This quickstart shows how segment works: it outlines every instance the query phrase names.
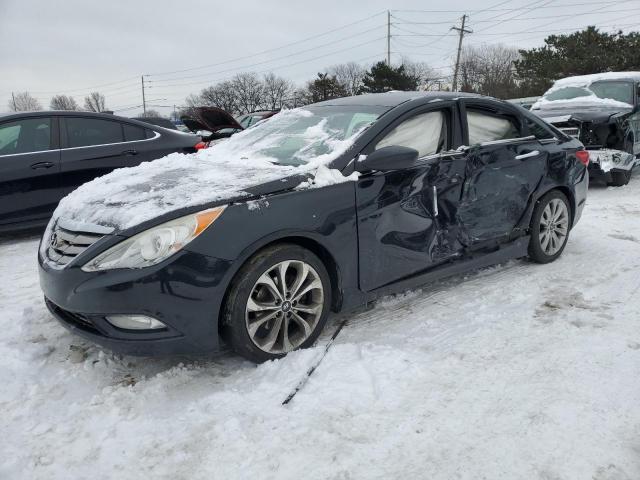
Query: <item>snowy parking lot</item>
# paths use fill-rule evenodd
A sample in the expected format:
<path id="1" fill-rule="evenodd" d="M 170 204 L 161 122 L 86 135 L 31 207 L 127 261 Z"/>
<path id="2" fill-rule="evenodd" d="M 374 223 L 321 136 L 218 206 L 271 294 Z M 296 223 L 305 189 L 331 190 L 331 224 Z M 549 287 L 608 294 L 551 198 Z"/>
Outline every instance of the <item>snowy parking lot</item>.
<path id="1" fill-rule="evenodd" d="M 65 331 L 47 312 L 39 289 L 36 264 L 37 235 L 0 239 L 0 359 L 0 479 L 168 479 L 303 478 L 307 479 L 406 478 L 451 479 L 634 480 L 640 476 L 640 174 L 626 188 L 592 186 L 582 220 L 572 232 L 565 253 L 552 265 L 536 265 L 521 259 L 380 301 L 370 310 L 352 315 L 323 362 L 289 405 L 281 403 L 320 355 L 341 318 L 331 320 L 317 347 L 257 366 L 224 352 L 214 357 L 154 359 L 115 356 Z"/>

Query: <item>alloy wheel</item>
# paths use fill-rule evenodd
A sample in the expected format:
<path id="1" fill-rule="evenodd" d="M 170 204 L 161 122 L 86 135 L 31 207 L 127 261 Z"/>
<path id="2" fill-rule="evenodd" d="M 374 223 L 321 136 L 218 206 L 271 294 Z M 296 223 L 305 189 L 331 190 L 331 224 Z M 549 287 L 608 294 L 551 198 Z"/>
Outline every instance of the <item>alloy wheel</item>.
<path id="1" fill-rule="evenodd" d="M 314 268 L 305 262 L 297 260 L 290 260 L 278 263 L 271 267 L 258 278 L 251 291 L 246 305 L 245 320 L 247 331 L 252 342 L 263 351 L 274 354 L 286 353 L 297 348 L 307 340 L 314 331 L 322 314 L 324 299 L 324 289 L 320 277 Z"/>
<path id="2" fill-rule="evenodd" d="M 540 245 L 545 254 L 550 256 L 554 255 L 561 249 L 565 242 L 568 234 L 569 224 L 569 219 L 568 210 L 565 202 L 557 198 L 553 198 L 546 206 L 543 211 L 540 221 L 540 228 L 539 235 Z"/>

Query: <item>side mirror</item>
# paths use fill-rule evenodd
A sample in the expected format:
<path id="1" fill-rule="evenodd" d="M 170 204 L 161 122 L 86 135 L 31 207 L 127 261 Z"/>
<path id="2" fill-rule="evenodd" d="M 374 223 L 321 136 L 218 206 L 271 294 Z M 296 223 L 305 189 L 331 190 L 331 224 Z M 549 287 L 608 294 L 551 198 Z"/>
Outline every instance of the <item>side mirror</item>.
<path id="1" fill-rule="evenodd" d="M 380 171 L 388 171 L 412 167 L 419 157 L 419 152 L 412 148 L 401 146 L 387 146 L 375 151 L 366 157 L 364 160 L 357 162 L 356 167 L 356 171 L 364 172 L 373 170 Z"/>

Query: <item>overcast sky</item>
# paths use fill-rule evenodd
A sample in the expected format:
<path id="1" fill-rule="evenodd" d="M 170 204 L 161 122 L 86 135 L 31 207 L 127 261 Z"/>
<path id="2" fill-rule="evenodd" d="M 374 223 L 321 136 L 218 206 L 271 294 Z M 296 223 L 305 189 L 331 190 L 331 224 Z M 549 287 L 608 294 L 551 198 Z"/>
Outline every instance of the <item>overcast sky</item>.
<path id="1" fill-rule="evenodd" d="M 320 2 L 243 0 L 231 2 L 218 2 L 199 0 L 64 0 L 0 0 L 0 111 L 5 111 L 12 91 L 31 91 L 46 108 L 53 93 L 71 94 L 81 104 L 88 91 L 97 90 L 105 94 L 108 107 L 126 116 L 138 113 L 137 105 L 141 104 L 140 75 L 145 74 L 147 101 L 165 114 L 172 108 L 157 105 L 181 105 L 186 95 L 241 71 L 273 72 L 301 84 L 333 64 L 354 61 L 367 65 L 386 56 L 386 9 L 392 9 L 392 62 L 399 62 L 402 56 L 428 63 L 444 75 L 450 74 L 458 38 L 450 29 L 466 11 L 470 16 L 468 26 L 475 32 L 465 37 L 465 44 L 500 43 L 520 47 L 538 46 L 549 33 L 567 32 L 588 25 L 598 25 L 604 30 L 640 30 L 640 1 L 586 0 L 508 0 L 504 1 L 450 0 L 446 2 L 423 0 L 366 1 L 324 0 Z"/>

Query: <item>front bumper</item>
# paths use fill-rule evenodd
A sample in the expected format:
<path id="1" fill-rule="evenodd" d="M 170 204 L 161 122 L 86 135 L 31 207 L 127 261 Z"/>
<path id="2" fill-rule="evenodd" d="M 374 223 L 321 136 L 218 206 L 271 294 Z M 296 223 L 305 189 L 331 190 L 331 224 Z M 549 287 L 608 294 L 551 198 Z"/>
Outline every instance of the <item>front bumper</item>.
<path id="1" fill-rule="evenodd" d="M 182 251 L 157 266 L 141 269 L 126 269 L 98 272 L 84 272 L 77 266 L 71 266 L 61 269 L 52 268 L 40 255 L 39 263 L 40 284 L 44 294 L 46 305 L 54 316 L 69 330 L 116 353 L 145 356 L 206 353 L 219 350 L 218 320 L 232 262 L 186 251 Z M 120 329 L 112 326 L 104 317 L 112 314 L 134 314 L 147 315 L 158 319 L 166 325 L 167 329 L 138 331 Z"/>

